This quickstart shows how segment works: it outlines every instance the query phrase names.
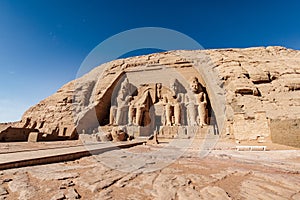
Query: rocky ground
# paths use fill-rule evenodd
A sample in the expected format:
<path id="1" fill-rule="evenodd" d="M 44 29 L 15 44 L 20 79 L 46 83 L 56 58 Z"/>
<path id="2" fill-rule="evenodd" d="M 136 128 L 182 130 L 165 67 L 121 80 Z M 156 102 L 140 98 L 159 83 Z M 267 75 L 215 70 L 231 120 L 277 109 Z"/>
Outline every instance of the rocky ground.
<path id="1" fill-rule="evenodd" d="M 0 199 L 22 200 L 29 199 L 107 199 L 160 199 L 164 200 L 171 199 L 270 199 L 300 199 L 300 150 L 295 149 L 283 150 L 255 151 L 237 151 L 232 149 L 232 144 L 224 142 L 219 142 L 213 151 L 209 152 L 194 144 L 187 147 L 187 143 L 183 142 L 179 144 L 162 143 L 157 145 L 143 145 L 124 150 L 116 150 L 80 159 L 75 161 L 6 170 L 0 172 Z"/>

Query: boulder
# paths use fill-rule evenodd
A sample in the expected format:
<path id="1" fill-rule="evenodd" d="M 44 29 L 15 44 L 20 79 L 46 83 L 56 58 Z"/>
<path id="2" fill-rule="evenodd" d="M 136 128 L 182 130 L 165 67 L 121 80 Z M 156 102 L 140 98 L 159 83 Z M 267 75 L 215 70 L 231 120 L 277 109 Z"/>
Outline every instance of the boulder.
<path id="1" fill-rule="evenodd" d="M 126 128 L 124 127 L 114 127 L 112 130 L 111 136 L 112 134 L 113 141 L 117 142 L 122 141 L 126 141 L 128 137 L 128 135 L 126 131 Z"/>

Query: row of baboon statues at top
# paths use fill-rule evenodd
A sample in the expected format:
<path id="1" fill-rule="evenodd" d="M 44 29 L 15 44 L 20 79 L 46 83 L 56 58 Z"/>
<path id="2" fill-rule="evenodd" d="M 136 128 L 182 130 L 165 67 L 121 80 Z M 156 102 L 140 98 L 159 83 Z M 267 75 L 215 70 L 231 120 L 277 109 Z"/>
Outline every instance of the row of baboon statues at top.
<path id="1" fill-rule="evenodd" d="M 126 77 L 122 83 L 119 90 L 115 98 L 112 97 L 112 105 L 110 109 L 110 125 L 129 125 L 146 126 L 152 123 L 159 123 L 164 126 L 180 126 L 185 124 L 191 126 L 202 126 L 207 124 L 207 98 L 204 89 L 196 77 L 193 77 L 189 83 L 189 91 L 186 91 L 177 79 L 172 80 L 169 88 L 165 88 L 160 82 L 153 85 L 143 84 L 144 89 L 140 93 L 136 94 L 137 90 L 136 87 L 131 84 Z M 155 116 L 154 105 L 161 105 L 163 108 L 162 118 L 160 122 L 155 122 Z"/>

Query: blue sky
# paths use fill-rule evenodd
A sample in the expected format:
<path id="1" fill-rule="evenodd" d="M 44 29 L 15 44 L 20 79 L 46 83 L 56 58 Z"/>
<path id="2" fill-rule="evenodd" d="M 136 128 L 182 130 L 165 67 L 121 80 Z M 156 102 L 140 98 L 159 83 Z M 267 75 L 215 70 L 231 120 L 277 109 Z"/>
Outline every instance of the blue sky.
<path id="1" fill-rule="evenodd" d="M 109 37 L 126 30 L 141 27 L 160 27 L 172 29 L 183 33 L 194 39 L 206 49 L 217 48 L 241 47 L 280 45 L 295 49 L 300 49 L 300 1 L 260 1 L 256 0 L 248 1 L 219 0 L 205 1 L 179 1 L 174 0 L 154 1 L 112 0 L 108 1 L 82 0 L 25 0 L 0 0 L 0 122 L 19 120 L 23 112 L 31 106 L 55 92 L 64 84 L 76 77 L 76 73 L 83 60 L 94 47 Z M 140 51 L 144 53 L 148 51 Z"/>

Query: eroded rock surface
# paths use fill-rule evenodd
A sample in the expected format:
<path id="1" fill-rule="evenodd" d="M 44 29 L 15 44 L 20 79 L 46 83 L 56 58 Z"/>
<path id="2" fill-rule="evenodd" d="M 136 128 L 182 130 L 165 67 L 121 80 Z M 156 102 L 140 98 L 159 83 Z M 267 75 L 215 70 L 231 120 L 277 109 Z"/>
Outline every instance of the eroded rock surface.
<path id="1" fill-rule="evenodd" d="M 182 157 L 166 165 L 169 153 L 175 154 L 180 153 L 175 149 L 145 158 L 143 152 L 154 152 L 165 145 L 138 146 L 128 149 L 126 154 L 116 150 L 70 162 L 6 170 L 0 176 L 2 184 L 0 185 L 1 191 L 0 197 L 7 199 L 111 199 L 180 199 L 184 200 L 193 199 L 296 199 L 300 196 L 299 150 L 295 150 L 260 152 L 241 152 L 229 150 L 214 151 L 205 158 L 199 158 L 199 151 L 189 150 L 184 153 Z M 129 171 L 130 163 L 134 160 L 140 160 L 142 163 L 131 164 L 140 167 L 130 168 L 134 171 Z M 153 171 L 146 170 L 161 163 L 161 167 Z M 105 156 L 111 160 L 104 160 Z"/>
<path id="2" fill-rule="evenodd" d="M 270 123 L 276 123 L 276 120 L 290 120 L 299 119 L 300 113 L 300 51 L 278 47 L 258 47 L 256 48 L 183 51 L 174 51 L 122 59 L 103 64 L 82 77 L 66 84 L 51 96 L 45 99 L 25 112 L 20 123 L 14 126 L 21 128 L 36 129 L 40 132 L 52 135 L 70 138 L 75 138 L 78 132 L 93 133 L 98 127 L 109 123 L 109 114 L 113 90 L 122 75 L 127 74 L 132 80 L 150 77 L 145 74 L 155 71 L 155 77 L 159 74 L 161 70 L 170 70 L 187 80 L 195 75 L 205 88 L 218 124 L 219 130 L 222 135 L 227 135 L 237 140 L 262 139 L 271 139 Z M 286 134 L 289 138 L 289 129 Z M 137 74 L 132 76 L 129 74 Z"/>

